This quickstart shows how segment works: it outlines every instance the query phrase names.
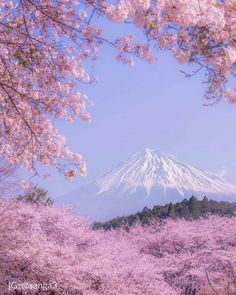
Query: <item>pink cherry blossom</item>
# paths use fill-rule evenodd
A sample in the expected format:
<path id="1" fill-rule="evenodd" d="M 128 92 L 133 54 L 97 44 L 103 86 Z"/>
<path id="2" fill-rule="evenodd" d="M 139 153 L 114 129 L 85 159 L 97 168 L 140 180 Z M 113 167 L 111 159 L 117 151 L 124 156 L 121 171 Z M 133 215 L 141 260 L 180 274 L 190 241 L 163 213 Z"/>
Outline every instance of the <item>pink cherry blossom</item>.
<path id="1" fill-rule="evenodd" d="M 176 59 L 182 63 L 193 63 L 197 65 L 196 72 L 203 68 L 208 78 L 209 87 L 206 97 L 209 98 L 219 99 L 223 97 L 231 102 L 235 102 L 225 87 L 230 79 L 235 76 L 236 60 L 235 38 L 236 20 L 235 16 L 236 12 L 236 2 L 232 0 L 221 1 L 201 0 L 170 0 L 148 1 L 129 0 L 125 1 L 120 0 L 116 1 L 117 5 L 111 4 L 105 0 L 100 2 L 100 11 L 110 20 L 116 22 L 131 22 L 139 28 L 143 29 L 148 43 L 142 45 L 137 41 L 133 40 L 133 44 L 128 41 L 122 46 L 118 44 L 117 48 L 120 52 L 118 58 L 121 62 L 129 64 L 131 59 L 126 56 L 132 53 L 149 61 L 153 60 L 152 54 L 155 50 L 153 45 L 159 49 L 163 49 L 171 51 Z M 135 50 L 138 44 L 139 51 Z"/>
<path id="2" fill-rule="evenodd" d="M 28 189 L 30 185 L 28 181 L 24 180 L 22 180 L 21 183 L 21 187 L 24 189 Z"/>
<path id="3" fill-rule="evenodd" d="M 205 96 L 217 101 L 222 98 L 235 104 L 235 86 L 231 87 L 235 80 L 236 60 L 235 38 L 236 22 L 236 2 L 232 0 L 219 1 L 215 0 L 125 0 L 109 1 L 105 0 L 65 1 L 39 0 L 9 1 L 5 0 L 0 3 L 1 34 L 0 47 L 0 102 L 1 106 L 0 119 L 0 156 L 11 162 L 37 174 L 36 164 L 56 168 L 66 176 L 67 168 L 75 171 L 74 175 L 85 173 L 85 166 L 82 158 L 75 157 L 72 151 L 68 152 L 69 148 L 54 124 L 56 119 L 63 119 L 71 124 L 78 118 L 86 122 L 91 122 L 87 107 L 92 104 L 80 90 L 80 83 L 93 83 L 97 78 L 86 71 L 86 64 L 97 60 L 99 47 L 109 44 L 117 50 L 117 60 L 132 67 L 136 58 L 146 59 L 149 63 L 157 61 L 156 54 L 159 50 L 169 50 L 180 63 L 190 63 L 196 66 L 194 73 L 204 70 L 207 78 L 208 88 Z M 144 33 L 142 38 L 139 34 L 118 35 L 112 40 L 105 35 L 103 28 L 105 21 L 128 24 Z"/>
<path id="4" fill-rule="evenodd" d="M 13 281 L 20 283 L 57 283 L 56 294 L 86 294 L 93 295 L 97 294 L 106 295 L 131 294 L 144 295 L 215 294 L 226 295 L 235 293 L 236 241 L 236 218 L 211 216 L 207 218 L 192 221 L 178 220 L 154 221 L 149 226 L 143 227 L 138 224 L 127 231 L 122 229 L 109 231 L 92 230 L 89 221 L 73 214 L 72 210 L 64 210 L 38 204 L 30 205 L 20 201 L 0 201 L 0 294 L 9 294 L 9 283 Z"/>
<path id="5" fill-rule="evenodd" d="M 71 123 L 78 117 L 87 122 L 91 121 L 87 109 L 87 97 L 77 89 L 78 82 L 89 83 L 94 79 L 87 74 L 83 64 L 87 59 L 94 58 L 99 42 L 100 29 L 89 25 L 84 20 L 86 16 L 86 10 L 81 10 L 78 15 L 77 1 L 31 1 L 2 1 L 0 5 L 1 28 L 0 55 L 0 69 L 1 77 L 0 82 L 1 112 L 0 116 L 1 122 L 1 136 L 0 155 L 15 165 L 20 165 L 29 171 L 37 171 L 35 166 L 37 162 L 46 167 L 56 167 L 63 173 L 67 166 L 72 166 L 76 173 L 84 169 L 79 166 L 84 165 L 81 158 L 77 157 L 73 152 L 67 153 L 68 148 L 64 140 L 52 123 L 54 119 L 64 119 Z"/>

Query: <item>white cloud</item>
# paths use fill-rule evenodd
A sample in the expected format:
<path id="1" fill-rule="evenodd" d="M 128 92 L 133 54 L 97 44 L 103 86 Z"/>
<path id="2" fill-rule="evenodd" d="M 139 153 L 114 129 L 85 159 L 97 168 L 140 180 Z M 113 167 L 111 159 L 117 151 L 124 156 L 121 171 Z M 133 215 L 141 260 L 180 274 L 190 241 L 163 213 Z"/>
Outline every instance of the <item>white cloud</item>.
<path id="1" fill-rule="evenodd" d="M 227 171 L 226 167 L 222 167 L 216 174 L 221 177 L 224 178 L 226 177 L 228 171 Z"/>

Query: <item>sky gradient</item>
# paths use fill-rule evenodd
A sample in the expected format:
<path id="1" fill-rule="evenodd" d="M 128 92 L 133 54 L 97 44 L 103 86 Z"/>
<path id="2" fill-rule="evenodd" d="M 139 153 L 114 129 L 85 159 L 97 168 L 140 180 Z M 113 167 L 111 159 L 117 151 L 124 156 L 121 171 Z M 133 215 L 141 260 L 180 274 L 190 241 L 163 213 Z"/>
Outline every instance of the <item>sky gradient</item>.
<path id="1" fill-rule="evenodd" d="M 236 127 L 236 107 L 224 101 L 218 103 L 213 106 L 205 106 L 204 94 L 205 86 L 201 81 L 205 79 L 202 72 L 190 79 L 185 77 L 180 71 L 184 70 L 190 72 L 195 68 L 178 64 L 168 53 L 160 52 L 158 56 L 158 62 L 151 65 L 143 61 L 138 61 L 132 69 L 116 61 L 114 51 L 106 46 L 100 53 L 98 61 L 93 65 L 95 74 L 99 76 L 99 81 L 92 85 L 85 85 L 79 86 L 95 104 L 91 109 L 92 123 L 87 125 L 77 120 L 72 125 L 68 125 L 64 122 L 59 122 L 58 127 L 72 149 L 82 154 L 87 163 L 88 174 L 86 178 L 78 177 L 69 183 L 64 180 L 63 176 L 59 176 L 56 171 L 49 180 L 35 179 L 34 181 L 47 190 L 52 197 L 56 198 L 76 189 L 80 185 L 104 172 L 109 168 L 124 160 L 134 153 L 143 150 L 147 147 L 173 154 L 181 161 L 186 162 L 207 171 L 220 173 L 236 184 L 236 159 L 235 155 L 236 147 L 235 133 Z"/>

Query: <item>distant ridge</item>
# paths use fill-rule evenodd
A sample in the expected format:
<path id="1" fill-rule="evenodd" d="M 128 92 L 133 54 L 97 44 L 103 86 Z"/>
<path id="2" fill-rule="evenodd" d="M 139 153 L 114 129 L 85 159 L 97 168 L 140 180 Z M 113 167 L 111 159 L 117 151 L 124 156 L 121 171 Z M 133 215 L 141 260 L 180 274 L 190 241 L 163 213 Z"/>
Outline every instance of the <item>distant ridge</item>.
<path id="1" fill-rule="evenodd" d="M 90 217 L 94 220 L 107 220 L 119 215 L 125 215 L 137 212 L 146 206 L 151 207 L 156 204 L 163 205 L 170 202 L 174 203 L 190 197 L 193 195 L 200 199 L 206 196 L 210 199 L 230 201 L 236 200 L 236 185 L 230 183 L 219 176 L 202 170 L 182 162 L 178 161 L 175 157 L 162 152 L 147 149 L 143 152 L 137 153 L 119 165 L 93 180 L 86 185 L 82 186 L 76 191 L 69 194 L 64 197 L 67 203 L 76 204 L 77 202 L 79 214 Z"/>

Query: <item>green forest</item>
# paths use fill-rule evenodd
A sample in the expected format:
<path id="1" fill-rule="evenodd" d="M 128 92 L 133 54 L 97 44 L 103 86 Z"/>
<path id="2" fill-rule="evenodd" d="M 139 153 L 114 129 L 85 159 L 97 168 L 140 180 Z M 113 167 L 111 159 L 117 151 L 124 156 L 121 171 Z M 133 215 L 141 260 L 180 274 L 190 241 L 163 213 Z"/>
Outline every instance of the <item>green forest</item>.
<path id="1" fill-rule="evenodd" d="M 177 219 L 178 218 L 183 218 L 187 220 L 193 219 L 197 219 L 203 217 L 211 215 L 230 216 L 234 215 L 236 211 L 236 203 L 231 203 L 222 201 L 220 202 L 212 200 L 208 200 L 208 198 L 204 196 L 203 200 L 199 200 L 193 196 L 189 200 L 185 199 L 182 201 L 175 204 L 171 203 L 161 206 L 157 205 L 150 209 L 146 207 L 140 212 L 127 216 L 117 217 L 111 220 L 104 222 L 96 222 L 92 225 L 94 229 L 100 229 L 102 228 L 106 230 L 115 229 L 123 227 L 131 226 L 138 222 L 144 225 L 151 223 L 154 220 L 163 220 L 167 218 Z"/>

